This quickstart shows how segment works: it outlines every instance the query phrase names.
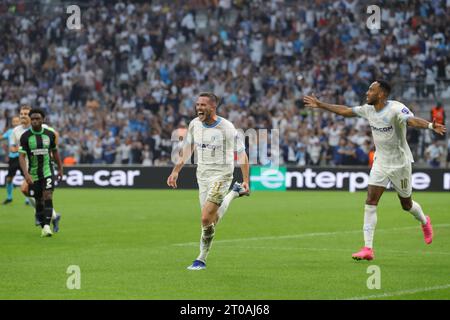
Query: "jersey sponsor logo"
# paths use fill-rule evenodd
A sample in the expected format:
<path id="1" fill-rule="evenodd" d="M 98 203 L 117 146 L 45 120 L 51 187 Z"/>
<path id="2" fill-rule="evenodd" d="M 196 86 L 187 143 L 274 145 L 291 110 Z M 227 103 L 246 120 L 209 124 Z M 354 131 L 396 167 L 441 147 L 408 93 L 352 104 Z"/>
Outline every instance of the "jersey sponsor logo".
<path id="1" fill-rule="evenodd" d="M 200 143 L 196 142 L 197 147 L 204 149 L 217 150 L 221 150 L 222 148 L 222 146 L 220 145 L 216 145 L 205 143 Z"/>
<path id="2" fill-rule="evenodd" d="M 370 126 L 373 131 L 382 132 L 390 132 L 392 129 L 393 131 L 393 129 L 392 125 L 388 127 L 378 128 L 374 126 L 370 125 L 372 126 Z"/>
<path id="3" fill-rule="evenodd" d="M 31 152 L 34 156 L 47 155 L 48 155 L 48 149 L 33 149 L 35 150 L 31 150 Z"/>

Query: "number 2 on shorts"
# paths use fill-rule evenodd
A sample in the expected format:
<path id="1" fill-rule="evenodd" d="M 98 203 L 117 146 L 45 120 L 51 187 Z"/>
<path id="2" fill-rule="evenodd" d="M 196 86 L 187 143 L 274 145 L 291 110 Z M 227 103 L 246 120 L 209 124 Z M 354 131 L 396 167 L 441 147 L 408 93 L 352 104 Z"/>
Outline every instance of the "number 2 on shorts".
<path id="1" fill-rule="evenodd" d="M 51 178 L 47 178 L 46 181 L 46 189 L 51 189 L 52 185 L 52 180 Z"/>

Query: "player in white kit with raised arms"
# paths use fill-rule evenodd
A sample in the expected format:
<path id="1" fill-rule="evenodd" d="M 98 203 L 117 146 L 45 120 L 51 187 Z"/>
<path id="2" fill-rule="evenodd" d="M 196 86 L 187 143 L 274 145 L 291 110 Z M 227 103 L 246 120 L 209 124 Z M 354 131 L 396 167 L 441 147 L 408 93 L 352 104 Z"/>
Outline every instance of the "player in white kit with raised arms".
<path id="1" fill-rule="evenodd" d="M 374 259 L 373 243 L 374 233 L 377 220 L 377 205 L 384 191 L 390 181 L 397 193 L 403 209 L 409 212 L 421 223 L 425 241 L 428 245 L 432 242 L 433 232 L 430 217 L 424 214 L 420 205 L 411 198 L 412 191 L 411 180 L 411 164 L 414 160 L 406 139 L 406 127 L 409 126 L 422 129 L 430 129 L 441 135 L 446 131 L 445 126 L 416 117 L 412 113 L 405 105 L 397 101 L 387 99 L 392 88 L 386 81 L 378 80 L 371 84 L 367 93 L 367 101 L 365 105 L 352 108 L 345 106 L 328 104 L 320 101 L 314 96 L 305 96 L 304 101 L 307 107 L 319 108 L 347 117 L 363 117 L 369 121 L 376 149 L 373 166 L 370 172 L 368 191 L 365 208 L 364 223 L 363 229 L 365 246 L 351 257 L 356 260 L 370 260 Z"/>
<path id="2" fill-rule="evenodd" d="M 244 144 L 233 124 L 224 118 L 217 116 L 216 111 L 219 98 L 212 93 L 200 93 L 196 103 L 196 109 L 198 117 L 190 122 L 181 157 L 167 180 L 167 184 L 173 188 L 177 188 L 178 174 L 187 160 L 191 158 L 194 148 L 197 152 L 197 179 L 199 187 L 199 195 L 202 217 L 202 229 L 200 243 L 200 254 L 188 268 L 190 270 L 200 270 L 206 268 L 206 259 L 210 249 L 215 232 L 215 227 L 224 215 L 233 199 L 249 194 L 249 163 Z M 242 184 L 235 183 L 231 191 L 229 189 L 233 179 L 235 151 L 242 171 L 243 180 Z"/>

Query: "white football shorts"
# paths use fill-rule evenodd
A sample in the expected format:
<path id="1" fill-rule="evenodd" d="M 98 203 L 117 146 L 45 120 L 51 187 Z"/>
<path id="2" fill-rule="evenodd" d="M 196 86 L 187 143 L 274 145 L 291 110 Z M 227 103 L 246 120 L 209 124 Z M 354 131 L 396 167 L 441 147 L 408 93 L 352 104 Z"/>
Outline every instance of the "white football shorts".
<path id="1" fill-rule="evenodd" d="M 198 180 L 199 190 L 199 195 L 200 205 L 202 209 L 206 201 L 214 203 L 220 206 L 224 198 L 228 194 L 231 183 L 233 179 L 233 175 L 227 174 L 228 175 L 215 176 L 205 179 Z"/>
<path id="2" fill-rule="evenodd" d="M 390 182 L 400 197 L 405 198 L 409 198 L 412 193 L 412 169 L 411 162 L 402 167 L 398 168 L 386 168 L 379 165 L 375 161 L 370 172 L 369 181 L 369 185 L 381 186 L 386 188 Z"/>

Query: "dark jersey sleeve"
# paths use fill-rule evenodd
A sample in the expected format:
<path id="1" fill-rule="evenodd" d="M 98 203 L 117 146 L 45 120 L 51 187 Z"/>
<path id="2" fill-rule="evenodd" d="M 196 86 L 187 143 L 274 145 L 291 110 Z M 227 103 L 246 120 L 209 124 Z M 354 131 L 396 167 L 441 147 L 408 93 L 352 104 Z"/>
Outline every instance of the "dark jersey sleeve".
<path id="1" fill-rule="evenodd" d="M 57 149 L 56 140 L 56 136 L 54 132 L 51 132 L 50 137 L 50 149 L 53 150 Z"/>
<path id="2" fill-rule="evenodd" d="M 31 151 L 30 150 L 28 142 L 29 135 L 26 133 L 25 133 L 21 135 L 20 141 L 20 145 L 19 152 L 27 154 Z"/>

